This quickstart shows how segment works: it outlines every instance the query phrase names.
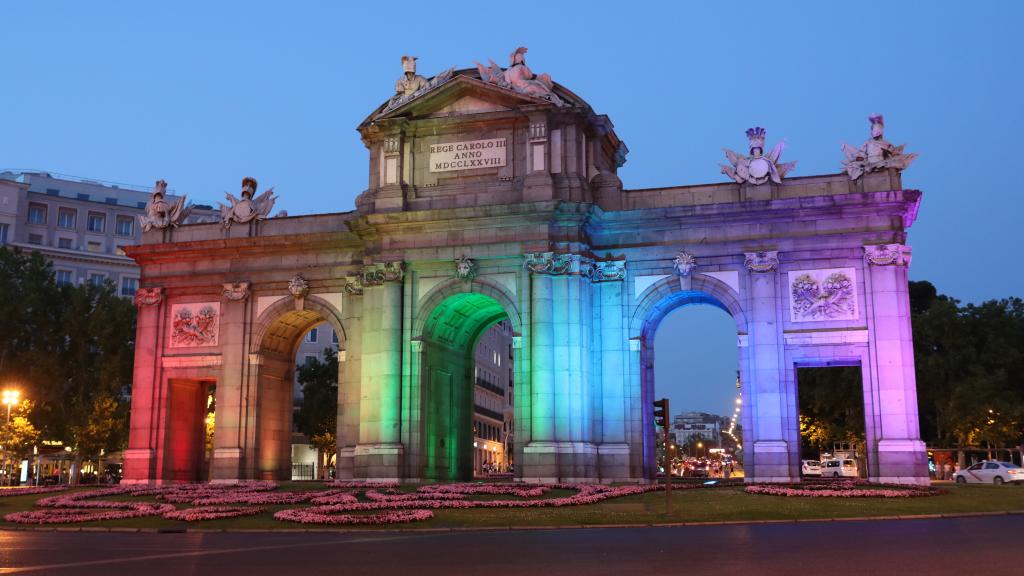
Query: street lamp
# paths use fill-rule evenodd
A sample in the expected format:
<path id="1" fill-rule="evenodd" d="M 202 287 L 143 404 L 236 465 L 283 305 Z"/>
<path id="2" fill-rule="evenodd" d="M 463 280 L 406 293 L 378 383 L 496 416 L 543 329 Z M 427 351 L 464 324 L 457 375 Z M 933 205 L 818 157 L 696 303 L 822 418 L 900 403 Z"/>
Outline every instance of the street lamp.
<path id="1" fill-rule="evenodd" d="M 20 397 L 20 391 L 13 389 L 8 389 L 2 391 L 2 402 L 7 408 L 7 425 L 10 425 L 11 407 L 17 405 Z M 7 467 L 7 461 L 9 454 L 9 447 L 6 447 L 4 451 L 4 464 L 3 469 L 6 477 L 5 480 L 8 485 L 12 484 L 10 476 L 13 472 L 13 467 L 9 473 Z"/>
<path id="2" fill-rule="evenodd" d="M 7 389 L 2 392 L 2 402 L 7 408 L 7 423 L 10 423 L 11 408 L 19 403 L 20 391 L 13 389 Z"/>

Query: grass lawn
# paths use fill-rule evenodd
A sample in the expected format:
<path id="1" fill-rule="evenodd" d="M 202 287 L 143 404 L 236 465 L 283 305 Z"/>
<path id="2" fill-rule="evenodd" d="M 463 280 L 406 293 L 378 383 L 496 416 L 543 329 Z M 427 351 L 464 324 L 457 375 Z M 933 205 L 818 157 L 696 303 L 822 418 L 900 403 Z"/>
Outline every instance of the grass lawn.
<path id="1" fill-rule="evenodd" d="M 871 516 L 924 515 L 981 512 L 1024 511 L 1024 486 L 1002 486 L 970 485 L 946 487 L 950 494 L 932 497 L 887 499 L 875 498 L 804 498 L 745 494 L 741 486 L 673 491 L 673 514 L 669 517 L 664 516 L 665 496 L 663 491 L 624 497 L 586 506 L 540 509 L 505 509 L 435 510 L 435 517 L 427 521 L 403 525 L 360 527 L 367 530 L 405 528 L 409 529 L 529 526 L 567 526 L 613 524 L 646 524 L 668 522 L 696 522 L 780 520 L 842 518 Z M 243 530 L 248 529 L 328 529 L 332 527 L 281 522 L 273 519 L 273 513 L 281 509 L 308 505 L 267 506 L 267 511 L 257 516 L 189 523 L 150 517 L 64 525 L 71 527 L 146 528 L 177 530 L 191 528 Z M 9 512 L 31 509 L 46 494 L 0 498 L 0 518 Z M 279 490 L 321 490 L 322 484 L 284 483 Z M 152 498 L 123 496 L 115 498 L 136 501 L 156 501 Z M 552 491 L 544 497 L 566 496 L 568 491 Z M 0 528 L 24 526 L 0 521 Z M 188 505 L 178 504 L 180 510 Z M 339 526 L 341 530 L 352 526 Z"/>

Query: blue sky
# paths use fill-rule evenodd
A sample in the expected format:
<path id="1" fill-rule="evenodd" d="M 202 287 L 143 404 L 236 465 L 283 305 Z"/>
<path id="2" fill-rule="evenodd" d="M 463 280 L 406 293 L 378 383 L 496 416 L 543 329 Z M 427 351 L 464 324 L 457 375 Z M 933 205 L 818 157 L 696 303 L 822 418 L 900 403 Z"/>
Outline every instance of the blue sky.
<path id="1" fill-rule="evenodd" d="M 367 155 L 354 127 L 391 93 L 403 53 L 415 54 L 424 75 L 490 58 L 502 64 L 515 46 L 528 45 L 531 69 L 549 74 L 609 116 L 632 152 L 620 176 L 629 188 L 723 181 L 721 147 L 744 148 L 746 127 L 765 126 L 769 144 L 786 137 L 785 160 L 800 161 L 793 175 L 837 172 L 842 140 L 857 145 L 866 137 L 868 113 L 885 113 L 888 139 L 921 154 L 904 175 L 904 186 L 925 191 L 919 219 L 909 234 L 914 251 L 912 278 L 932 280 L 942 292 L 970 301 L 1024 294 L 1020 255 L 1022 104 L 1018 32 L 1024 9 L 1017 2 L 700 3 L 594 2 L 392 3 L 156 3 L 7 2 L 0 11 L 5 25 L 0 44 L 4 81 L 0 93 L 0 168 L 30 168 L 148 186 L 161 177 L 196 201 L 214 203 L 248 174 L 277 189 L 280 207 L 292 214 L 347 211 L 366 183 Z M 731 323 L 722 314 L 684 310 L 665 322 L 660 336 L 685 354 L 659 354 L 659 374 L 687 374 L 686 383 L 658 381 L 675 406 L 723 412 L 731 409 L 735 363 L 734 339 L 716 346 L 692 335 Z"/>

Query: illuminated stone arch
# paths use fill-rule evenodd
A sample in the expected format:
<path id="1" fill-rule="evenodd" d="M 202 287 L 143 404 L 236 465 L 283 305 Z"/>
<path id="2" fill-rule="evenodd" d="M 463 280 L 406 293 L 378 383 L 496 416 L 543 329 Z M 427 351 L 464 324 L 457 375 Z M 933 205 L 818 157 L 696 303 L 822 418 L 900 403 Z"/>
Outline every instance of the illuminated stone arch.
<path id="1" fill-rule="evenodd" d="M 445 480 L 465 480 L 471 478 L 473 463 L 472 451 L 473 383 L 473 357 L 479 337 L 494 323 L 506 319 L 510 322 L 514 334 L 518 334 L 521 324 L 519 313 L 509 294 L 499 286 L 480 277 L 471 281 L 449 280 L 435 287 L 420 300 L 412 329 L 412 362 L 407 394 L 409 406 L 407 434 L 409 477 Z"/>
<path id="2" fill-rule="evenodd" d="M 667 315 L 678 308 L 700 304 L 711 305 L 729 314 L 737 327 L 738 361 L 742 384 L 746 388 L 747 349 L 745 345 L 748 332 L 747 318 L 739 296 L 733 288 L 716 278 L 701 274 L 696 274 L 688 278 L 669 276 L 648 287 L 641 295 L 632 315 L 629 327 L 629 337 L 633 341 L 631 365 L 639 370 L 631 375 L 632 386 L 639 387 L 642 407 L 641 414 L 642 430 L 653 430 L 653 414 L 650 407 L 655 399 L 654 338 L 660 325 Z M 643 434 L 643 468 L 647 477 L 653 477 L 655 472 L 655 442 L 651 434 Z M 750 397 L 747 390 L 742 390 L 745 397 Z M 745 411 L 741 417 L 748 418 Z"/>

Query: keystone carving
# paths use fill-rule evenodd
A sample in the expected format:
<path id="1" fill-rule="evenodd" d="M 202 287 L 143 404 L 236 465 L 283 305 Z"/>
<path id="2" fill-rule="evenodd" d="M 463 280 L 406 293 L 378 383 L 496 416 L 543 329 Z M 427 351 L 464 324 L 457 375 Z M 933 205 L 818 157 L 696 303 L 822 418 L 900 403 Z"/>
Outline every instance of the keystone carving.
<path id="1" fill-rule="evenodd" d="M 463 255 L 461 255 L 454 260 L 456 267 L 456 277 L 462 280 L 467 281 L 471 280 L 478 274 L 477 265 L 475 261 Z"/>
<path id="2" fill-rule="evenodd" d="M 299 299 L 305 298 L 309 291 L 309 283 L 300 275 L 295 275 L 289 282 L 288 289 L 294 298 Z"/>
<path id="3" fill-rule="evenodd" d="M 693 255 L 685 251 L 680 251 L 673 261 L 673 271 L 677 276 L 686 277 L 690 276 L 697 266 L 696 257 Z"/>

